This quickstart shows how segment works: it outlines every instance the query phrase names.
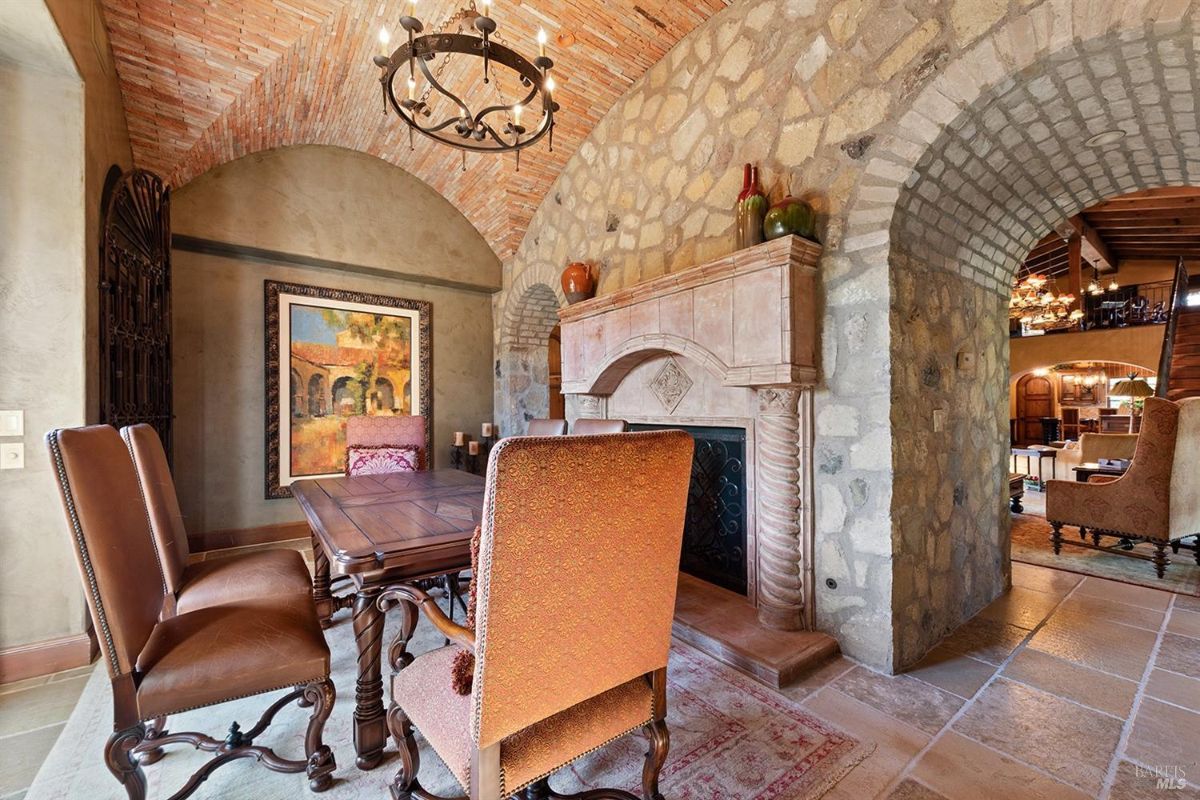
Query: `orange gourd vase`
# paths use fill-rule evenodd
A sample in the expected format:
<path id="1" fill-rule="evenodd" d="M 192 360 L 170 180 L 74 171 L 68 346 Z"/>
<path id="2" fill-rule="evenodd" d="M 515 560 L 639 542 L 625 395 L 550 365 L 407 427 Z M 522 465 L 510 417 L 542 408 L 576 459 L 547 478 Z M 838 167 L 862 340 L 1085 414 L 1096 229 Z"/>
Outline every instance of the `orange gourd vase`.
<path id="1" fill-rule="evenodd" d="M 582 262 L 574 262 L 567 265 L 562 274 L 561 281 L 562 288 L 569 303 L 572 304 L 590 299 L 595 295 L 596 283 L 590 265 Z"/>

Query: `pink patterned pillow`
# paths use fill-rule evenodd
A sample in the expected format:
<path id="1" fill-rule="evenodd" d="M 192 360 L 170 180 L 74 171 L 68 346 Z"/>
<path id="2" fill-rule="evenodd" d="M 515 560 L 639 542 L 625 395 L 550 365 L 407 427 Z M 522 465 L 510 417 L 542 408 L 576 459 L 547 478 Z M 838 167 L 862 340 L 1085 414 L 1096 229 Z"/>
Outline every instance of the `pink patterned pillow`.
<path id="1" fill-rule="evenodd" d="M 402 472 L 418 472 L 419 448 L 409 445 L 392 445 L 372 446 L 357 445 L 347 447 L 346 476 L 377 475 Z"/>

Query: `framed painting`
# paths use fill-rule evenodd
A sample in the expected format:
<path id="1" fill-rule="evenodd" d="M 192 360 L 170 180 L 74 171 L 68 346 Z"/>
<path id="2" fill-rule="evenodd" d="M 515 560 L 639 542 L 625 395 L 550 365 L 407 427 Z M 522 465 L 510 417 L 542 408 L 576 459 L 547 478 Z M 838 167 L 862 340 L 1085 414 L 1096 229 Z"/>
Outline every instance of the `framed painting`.
<path id="1" fill-rule="evenodd" d="M 266 413 L 266 498 L 289 498 L 294 480 L 336 476 L 345 473 L 346 418 L 356 415 L 418 415 L 426 417 L 426 453 L 432 441 L 431 304 L 427 302 L 265 280 Z"/>

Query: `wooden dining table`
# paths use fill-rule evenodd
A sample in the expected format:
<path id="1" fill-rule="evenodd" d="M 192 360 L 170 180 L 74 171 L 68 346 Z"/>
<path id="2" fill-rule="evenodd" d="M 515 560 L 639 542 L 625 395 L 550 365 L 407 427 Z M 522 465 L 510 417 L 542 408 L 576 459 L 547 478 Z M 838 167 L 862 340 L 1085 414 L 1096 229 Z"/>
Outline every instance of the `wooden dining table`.
<path id="1" fill-rule="evenodd" d="M 484 478 L 470 473 L 451 469 L 372 476 L 323 478 L 297 481 L 291 485 L 292 493 L 306 516 L 312 532 L 314 555 L 314 598 L 323 627 L 329 626 L 332 615 L 342 608 L 351 608 L 358 662 L 354 731 L 357 766 L 369 771 L 381 762 L 388 735 L 383 699 L 382 670 L 384 612 L 378 601 L 388 586 L 459 573 L 470 568 L 470 539 L 483 514 Z M 412 658 L 404 650 L 417 622 L 417 610 L 408 603 L 400 603 L 403 618 L 401 635 L 389 648 L 389 660 L 395 670 Z M 348 576 L 354 586 L 352 595 L 339 599 L 330 590 L 334 575 Z"/>

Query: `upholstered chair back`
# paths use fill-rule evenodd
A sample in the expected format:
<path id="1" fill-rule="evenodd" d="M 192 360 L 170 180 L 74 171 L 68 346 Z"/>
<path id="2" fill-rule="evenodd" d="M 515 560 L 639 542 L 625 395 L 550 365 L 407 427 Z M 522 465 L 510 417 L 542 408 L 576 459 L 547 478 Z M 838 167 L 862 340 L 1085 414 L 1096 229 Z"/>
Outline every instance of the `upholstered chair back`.
<path id="1" fill-rule="evenodd" d="M 1083 433 L 1080 437 L 1080 462 L 1098 462 L 1101 458 L 1110 459 L 1131 459 L 1136 449 L 1139 434 L 1128 434 Z"/>
<path id="2" fill-rule="evenodd" d="M 1172 536 L 1177 537 L 1200 532 L 1200 396 L 1179 401 L 1179 415 L 1171 483 L 1170 515 Z"/>
<path id="3" fill-rule="evenodd" d="M 527 435 L 532 436 L 559 436 L 566 435 L 567 431 L 567 423 L 565 419 L 533 419 L 529 421 L 527 428 Z"/>
<path id="4" fill-rule="evenodd" d="M 157 621 L 163 605 L 164 586 L 135 470 L 125 445 L 117 431 L 109 425 L 51 431 L 47 438 L 91 617 L 105 654 L 111 678 L 131 672 Z"/>
<path id="5" fill-rule="evenodd" d="M 377 447 L 386 445 L 411 446 L 418 448 L 420 469 L 428 469 L 429 465 L 426 450 L 426 419 L 422 416 L 366 416 L 351 416 L 347 420 L 346 436 L 347 446 Z"/>
<path id="6" fill-rule="evenodd" d="M 576 435 L 593 435 L 621 433 L 627 431 L 627 424 L 625 420 L 615 419 L 603 419 L 581 418 L 576 421 L 572 433 Z"/>
<path id="7" fill-rule="evenodd" d="M 172 594 L 179 592 L 183 585 L 183 576 L 190 556 L 186 531 L 173 480 L 162 443 L 155 429 L 146 423 L 122 428 L 121 433 L 134 464 L 141 490 L 149 515 L 150 524 L 162 569 L 167 591 Z"/>
<path id="8" fill-rule="evenodd" d="M 472 734 L 479 747 L 487 747 L 528 726 L 643 675 L 667 666 L 693 446 L 690 435 L 677 430 L 557 439 L 525 437 L 506 438 L 493 449 L 489 460 L 477 582 L 476 649 Z"/>

